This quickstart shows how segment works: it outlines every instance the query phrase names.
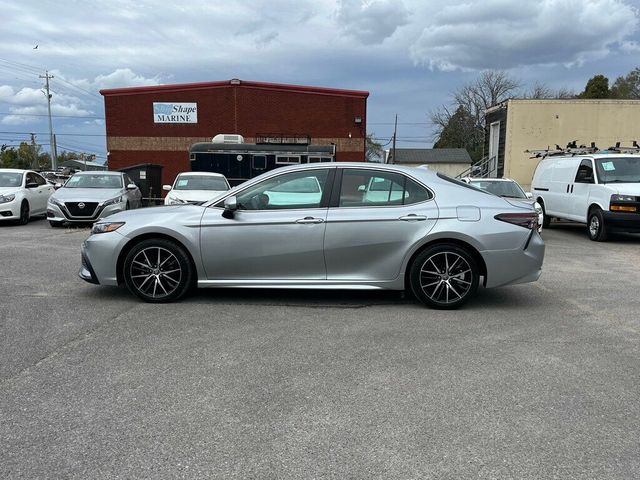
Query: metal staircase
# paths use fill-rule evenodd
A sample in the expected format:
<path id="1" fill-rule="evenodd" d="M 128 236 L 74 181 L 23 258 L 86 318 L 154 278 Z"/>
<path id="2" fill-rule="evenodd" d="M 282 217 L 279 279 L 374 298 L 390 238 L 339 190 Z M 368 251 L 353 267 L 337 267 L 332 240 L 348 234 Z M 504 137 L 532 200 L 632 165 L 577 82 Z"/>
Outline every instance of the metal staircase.
<path id="1" fill-rule="evenodd" d="M 491 178 L 497 176 L 497 156 L 490 157 L 485 157 L 480 160 L 456 176 L 456 178 L 472 177 L 477 178 Z"/>

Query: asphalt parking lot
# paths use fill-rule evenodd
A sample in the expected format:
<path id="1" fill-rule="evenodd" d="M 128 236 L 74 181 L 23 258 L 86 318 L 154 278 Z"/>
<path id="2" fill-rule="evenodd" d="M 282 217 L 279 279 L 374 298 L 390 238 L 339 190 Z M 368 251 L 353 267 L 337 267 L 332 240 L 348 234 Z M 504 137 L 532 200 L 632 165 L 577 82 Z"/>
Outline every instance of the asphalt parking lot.
<path id="1" fill-rule="evenodd" d="M 80 244 L 88 234 L 88 229 L 51 229 L 45 220 L 35 220 L 26 226 L 0 226 L 0 478 L 450 478 L 585 479 L 638 478 L 640 474 L 640 296 L 638 292 L 640 236 L 620 236 L 607 243 L 590 242 L 583 227 L 562 224 L 544 232 L 547 251 L 542 279 L 534 284 L 479 291 L 479 296 L 462 310 L 451 312 L 429 310 L 395 292 L 307 292 L 244 290 L 202 290 L 177 305 L 143 305 L 124 290 L 90 285 L 77 278 Z"/>

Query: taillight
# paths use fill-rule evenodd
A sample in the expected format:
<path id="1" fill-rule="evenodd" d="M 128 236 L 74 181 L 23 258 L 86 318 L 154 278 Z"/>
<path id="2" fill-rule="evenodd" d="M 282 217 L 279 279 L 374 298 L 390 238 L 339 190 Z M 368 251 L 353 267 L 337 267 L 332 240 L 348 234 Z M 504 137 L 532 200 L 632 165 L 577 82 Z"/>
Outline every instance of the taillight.
<path id="1" fill-rule="evenodd" d="M 533 230 L 538 228 L 538 214 L 534 212 L 525 212 L 521 213 L 505 213 L 499 214 L 494 217 L 497 220 L 509 223 Z"/>

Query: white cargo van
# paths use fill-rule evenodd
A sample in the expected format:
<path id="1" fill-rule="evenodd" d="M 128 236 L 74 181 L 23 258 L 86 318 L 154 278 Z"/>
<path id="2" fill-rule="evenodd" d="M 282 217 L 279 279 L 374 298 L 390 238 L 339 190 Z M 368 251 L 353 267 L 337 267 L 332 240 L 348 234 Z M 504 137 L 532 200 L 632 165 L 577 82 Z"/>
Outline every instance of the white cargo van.
<path id="1" fill-rule="evenodd" d="M 552 217 L 580 222 L 588 225 L 589 237 L 595 241 L 605 241 L 609 233 L 614 231 L 629 232 L 640 232 L 640 154 L 604 153 L 569 156 L 549 156 L 542 160 L 537 167 L 532 182 L 532 193 L 544 211 L 544 226 L 547 227 Z"/>

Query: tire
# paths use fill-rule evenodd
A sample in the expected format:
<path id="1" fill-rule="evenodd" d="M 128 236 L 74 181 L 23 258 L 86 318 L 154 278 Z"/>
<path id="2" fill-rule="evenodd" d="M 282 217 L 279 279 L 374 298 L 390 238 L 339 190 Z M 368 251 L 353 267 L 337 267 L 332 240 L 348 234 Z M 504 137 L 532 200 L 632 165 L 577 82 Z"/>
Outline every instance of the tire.
<path id="1" fill-rule="evenodd" d="M 544 202 L 540 200 L 538 200 L 538 202 L 542 208 L 543 212 L 543 221 L 542 225 L 543 229 L 545 229 L 549 228 L 551 220 L 551 216 L 550 218 L 546 213 Z"/>
<path id="2" fill-rule="evenodd" d="M 595 208 L 590 211 L 588 219 L 588 230 L 589 238 L 593 241 L 603 242 L 607 240 L 609 236 L 604 220 L 603 211 L 599 208 Z"/>
<path id="3" fill-rule="evenodd" d="M 23 200 L 23 201 L 20 208 L 20 216 L 17 222 L 20 225 L 25 225 L 29 222 L 30 216 L 30 212 L 29 203 L 25 200 Z"/>
<path id="4" fill-rule="evenodd" d="M 194 281 L 194 271 L 188 254 L 181 246 L 167 239 L 154 238 L 143 241 L 133 247 L 126 256 L 123 267 L 123 277 L 129 291 L 146 302 L 153 303 L 167 303 L 176 301 L 183 297 L 189 290 Z"/>
<path id="5" fill-rule="evenodd" d="M 49 221 L 51 227 L 54 228 L 60 228 L 63 226 L 63 222 L 59 221 Z"/>
<path id="6" fill-rule="evenodd" d="M 438 309 L 455 309 L 461 306 L 474 296 L 477 290 L 479 282 L 479 269 L 472 255 L 465 249 L 453 244 L 436 244 L 422 251 L 413 261 L 410 267 L 410 287 L 415 296 L 427 306 Z"/>

